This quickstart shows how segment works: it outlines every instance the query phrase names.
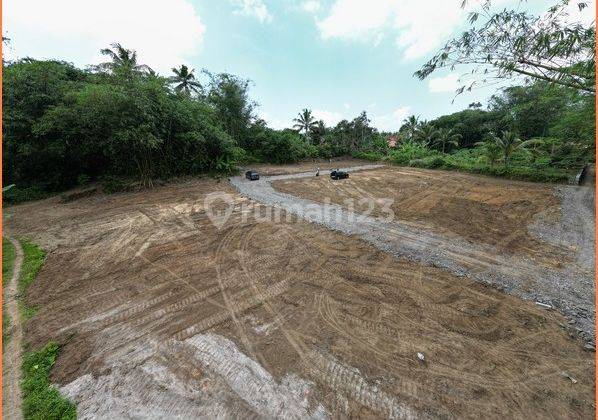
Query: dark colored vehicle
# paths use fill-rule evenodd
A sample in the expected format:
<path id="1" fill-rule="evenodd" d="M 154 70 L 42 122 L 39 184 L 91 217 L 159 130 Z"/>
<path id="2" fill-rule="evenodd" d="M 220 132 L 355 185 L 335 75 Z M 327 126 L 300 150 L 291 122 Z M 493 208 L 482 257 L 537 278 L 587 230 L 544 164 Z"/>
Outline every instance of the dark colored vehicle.
<path id="1" fill-rule="evenodd" d="M 256 171 L 254 171 L 250 170 L 245 173 L 245 177 L 249 180 L 251 181 L 255 180 L 259 180 L 259 173 Z"/>
<path id="2" fill-rule="evenodd" d="M 331 179 L 336 180 L 349 178 L 349 173 L 345 172 L 346 171 L 332 170 L 330 174 Z"/>

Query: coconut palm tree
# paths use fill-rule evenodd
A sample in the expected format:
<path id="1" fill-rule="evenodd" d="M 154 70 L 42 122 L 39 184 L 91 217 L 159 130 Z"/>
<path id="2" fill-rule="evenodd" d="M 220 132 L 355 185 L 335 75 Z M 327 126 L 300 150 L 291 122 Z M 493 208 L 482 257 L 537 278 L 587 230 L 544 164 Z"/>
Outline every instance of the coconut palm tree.
<path id="1" fill-rule="evenodd" d="M 172 70 L 175 75 L 170 78 L 170 83 L 175 84 L 174 88 L 176 92 L 182 92 L 189 97 L 192 93 L 198 93 L 201 91 L 202 87 L 200 83 L 196 81 L 194 73 L 194 69 L 189 70 L 187 66 L 183 64 L 178 68 L 172 68 Z"/>
<path id="2" fill-rule="evenodd" d="M 134 73 L 138 73 L 151 72 L 152 70 L 149 66 L 137 63 L 137 55 L 136 51 L 124 48 L 120 43 L 115 43 L 111 44 L 112 49 L 108 48 L 100 50 L 101 54 L 109 57 L 111 61 L 99 64 L 97 67 L 102 70 L 107 71 L 114 74 L 119 73 L 128 76 Z"/>
<path id="3" fill-rule="evenodd" d="M 322 120 L 318 120 L 313 128 L 311 132 L 313 137 L 313 141 L 317 143 L 317 144 L 321 144 L 323 142 L 325 134 L 326 134 L 326 128 L 325 124 Z"/>
<path id="4" fill-rule="evenodd" d="M 510 158 L 513 153 L 518 150 L 524 150 L 527 146 L 538 143 L 538 140 L 534 139 L 525 141 L 521 140 L 514 132 L 508 131 L 503 131 L 501 135 L 502 136 L 492 135 L 491 140 L 501 152 L 505 166 L 508 166 Z"/>
<path id="5" fill-rule="evenodd" d="M 487 140 L 482 142 L 476 142 L 474 146 L 480 147 L 483 153 L 482 157 L 492 166 L 498 161 L 501 155 L 501 150 L 495 142 L 491 140 Z"/>
<path id="6" fill-rule="evenodd" d="M 437 136 L 432 143 L 432 144 L 436 146 L 441 146 L 442 153 L 445 153 L 447 144 L 448 145 L 458 146 L 459 144 L 458 140 L 461 138 L 461 134 L 455 133 L 452 129 L 442 128 L 437 131 Z"/>
<path id="7" fill-rule="evenodd" d="M 416 136 L 417 129 L 419 128 L 420 124 L 419 117 L 415 116 L 416 115 L 412 115 L 407 118 L 403 120 L 403 126 L 401 127 L 401 131 L 405 130 L 404 131 L 407 133 L 407 137 L 410 141 L 411 140 Z"/>
<path id="8" fill-rule="evenodd" d="M 303 111 L 297 115 L 299 116 L 293 120 L 296 123 L 292 126 L 299 132 L 303 132 L 307 142 L 308 137 L 311 132 L 318 124 L 312 115 L 311 110 L 303 109 Z"/>
<path id="9" fill-rule="evenodd" d="M 415 139 L 419 142 L 427 146 L 434 143 L 439 135 L 439 131 L 430 123 L 421 123 L 417 129 L 415 133 Z"/>

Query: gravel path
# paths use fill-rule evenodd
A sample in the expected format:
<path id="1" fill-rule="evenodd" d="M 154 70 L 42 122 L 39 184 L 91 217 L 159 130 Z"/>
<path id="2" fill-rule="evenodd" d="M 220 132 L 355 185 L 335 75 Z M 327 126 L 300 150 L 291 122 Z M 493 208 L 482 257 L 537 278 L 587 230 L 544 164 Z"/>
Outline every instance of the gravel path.
<path id="1" fill-rule="evenodd" d="M 546 304 L 559 310 L 570 319 L 571 329 L 575 329 L 590 346 L 595 344 L 594 267 L 594 243 L 593 190 L 586 187 L 556 187 L 556 194 L 563 198 L 562 221 L 556 225 L 549 225 L 541 221 L 536 224 L 533 234 L 545 238 L 561 238 L 559 242 L 577 250 L 577 261 L 561 270 L 538 266 L 532 259 L 503 255 L 491 246 L 470 243 L 457 236 L 444 236 L 432 231 L 416 228 L 397 220 L 387 221 L 350 212 L 335 204 L 318 203 L 274 190 L 270 182 L 277 180 L 310 177 L 314 176 L 314 172 L 264 177 L 257 181 L 249 181 L 242 177 L 236 177 L 229 179 L 242 195 L 261 203 L 279 208 L 312 222 L 349 235 L 357 235 L 378 248 L 393 255 L 444 269 L 458 276 L 466 276 L 522 298 Z M 342 169 L 350 172 L 378 168 L 385 165 L 366 165 Z M 327 176 L 330 171 L 321 171 L 320 176 Z"/>

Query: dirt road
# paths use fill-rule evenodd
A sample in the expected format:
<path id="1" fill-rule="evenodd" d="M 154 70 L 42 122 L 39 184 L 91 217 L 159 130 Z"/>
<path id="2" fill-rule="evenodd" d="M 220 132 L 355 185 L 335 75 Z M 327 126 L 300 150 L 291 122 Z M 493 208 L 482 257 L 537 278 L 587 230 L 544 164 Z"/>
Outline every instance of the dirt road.
<path id="1" fill-rule="evenodd" d="M 22 419 L 21 376 L 22 350 L 22 342 L 23 336 L 17 300 L 18 290 L 18 280 L 23 259 L 23 253 L 19 241 L 9 238 L 15 249 L 15 258 L 12 275 L 9 281 L 5 287 L 3 303 L 6 309 L 6 313 L 10 318 L 11 321 L 9 341 L 3 343 L 3 392 L 2 417 L 5 419 Z"/>
<path id="2" fill-rule="evenodd" d="M 52 373 L 52 381 L 78 405 L 78 415 L 83 418 L 130 417 L 286 417 L 290 418 L 361 417 L 393 418 L 432 417 L 555 417 L 594 418 L 594 354 L 584 350 L 580 341 L 570 337 L 565 317 L 443 269 L 389 254 L 360 239 L 281 213 L 241 196 L 226 181 L 194 180 L 134 193 L 94 196 L 64 204 L 56 198 L 5 209 L 5 223 L 15 235 L 30 237 L 47 251 L 45 263 L 28 293 L 27 304 L 39 309 L 26 328 L 25 338 L 35 349 L 53 339 L 63 346 Z M 218 192 L 229 200 L 209 204 L 208 198 Z M 219 228 L 211 221 L 228 216 Z M 216 215 L 211 206 L 224 212 Z"/>

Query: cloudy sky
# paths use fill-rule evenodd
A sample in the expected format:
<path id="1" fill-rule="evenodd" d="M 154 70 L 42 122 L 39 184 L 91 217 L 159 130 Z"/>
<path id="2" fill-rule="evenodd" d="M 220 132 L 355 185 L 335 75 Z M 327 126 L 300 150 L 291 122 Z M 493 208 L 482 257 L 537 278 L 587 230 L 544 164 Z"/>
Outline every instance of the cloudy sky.
<path id="1" fill-rule="evenodd" d="M 485 103 L 494 90 L 487 88 L 461 95 L 452 103 L 459 73 L 447 71 L 422 82 L 411 76 L 444 42 L 465 29 L 468 11 L 460 8 L 461 0 L 122 0 L 3 0 L 3 33 L 12 40 L 5 54 L 11 59 L 25 56 L 63 59 L 81 67 L 103 60 L 98 51 L 113 42 L 119 42 L 128 48 L 137 50 L 140 60 L 166 76 L 172 67 L 184 63 L 198 70 L 204 68 L 214 72 L 227 71 L 252 80 L 251 95 L 260 105 L 258 113 L 275 128 L 289 126 L 293 117 L 303 108 L 310 108 L 330 126 L 343 118 L 352 118 L 365 109 L 377 127 L 384 130 L 398 129 L 404 117 L 415 114 L 427 119 L 462 109 L 475 100 Z M 544 10 L 556 1 L 528 0 L 522 7 L 535 11 Z M 519 4 L 518 0 L 493 0 L 502 7 Z M 594 16 L 593 3 L 585 15 Z"/>

